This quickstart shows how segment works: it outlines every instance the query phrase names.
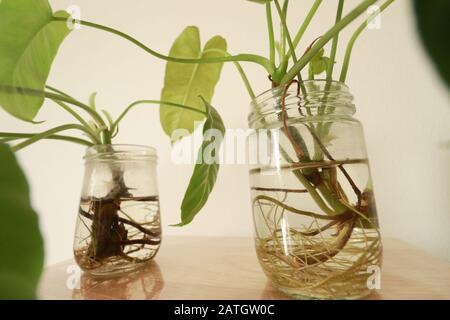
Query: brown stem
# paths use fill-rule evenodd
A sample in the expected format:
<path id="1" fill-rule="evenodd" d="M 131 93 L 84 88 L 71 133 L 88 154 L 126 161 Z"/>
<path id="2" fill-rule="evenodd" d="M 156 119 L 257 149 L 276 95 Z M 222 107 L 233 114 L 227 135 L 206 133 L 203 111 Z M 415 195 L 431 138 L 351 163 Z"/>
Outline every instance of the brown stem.
<path id="1" fill-rule="evenodd" d="M 358 205 L 360 205 L 362 198 L 362 193 L 356 185 L 355 183 L 342 164 L 339 164 L 338 167 L 344 175 L 350 184 L 358 199 Z M 323 144 L 317 135 L 314 131 L 315 130 L 307 125 L 305 125 L 310 132 L 314 139 L 328 159 L 332 161 L 336 161 L 334 158 Z"/>
<path id="2" fill-rule="evenodd" d="M 282 129 L 285 134 L 288 138 L 292 145 L 299 161 L 303 158 L 304 154 L 303 150 L 301 148 L 297 143 L 290 132 L 288 127 L 286 117 L 287 119 L 286 104 L 286 99 L 287 93 L 292 84 L 297 83 L 298 86 L 299 84 L 300 83 L 296 80 L 291 80 L 286 86 L 283 90 L 281 110 L 282 112 L 282 125 L 283 125 Z"/>
<path id="3" fill-rule="evenodd" d="M 143 202 L 154 201 L 158 201 L 158 196 L 147 196 L 145 197 L 125 197 L 121 198 L 121 201 L 132 201 Z"/>
<path id="4" fill-rule="evenodd" d="M 256 191 L 260 191 L 277 192 L 296 193 L 308 193 L 308 190 L 304 189 L 291 189 L 273 188 L 268 188 L 256 187 L 252 187 L 251 189 Z"/>
<path id="5" fill-rule="evenodd" d="M 119 217 L 118 221 L 125 224 L 130 225 L 142 232 L 152 237 L 159 237 L 160 235 L 159 233 L 155 232 L 154 232 L 143 227 L 137 223 L 126 219 L 121 217 Z M 80 214 L 85 217 L 91 220 L 93 220 L 94 216 L 85 211 L 80 208 L 79 211 Z"/>
<path id="6" fill-rule="evenodd" d="M 128 240 L 119 242 L 118 244 L 122 246 L 131 245 L 141 244 L 154 245 L 159 245 L 161 241 L 159 240 L 141 239 L 137 239 L 133 240 Z"/>
<path id="7" fill-rule="evenodd" d="M 304 53 L 302 57 L 308 53 L 309 51 L 320 38 L 322 38 L 322 36 L 317 37 L 314 41 L 313 39 L 313 41 L 307 48 Z"/>
<path id="8" fill-rule="evenodd" d="M 298 256 L 297 255 L 295 259 L 299 262 L 305 265 L 309 266 L 325 262 L 337 255 L 345 246 L 352 235 L 354 226 L 356 221 L 356 217 L 353 217 L 348 220 L 339 224 L 339 229 L 340 229 L 336 235 L 336 242 L 334 243 L 335 247 L 332 249 L 325 248 L 323 251 L 304 257 Z"/>
<path id="9" fill-rule="evenodd" d="M 286 99 L 287 93 L 289 89 L 292 84 L 297 83 L 297 95 L 299 95 L 300 88 L 300 84 L 297 80 L 293 80 L 284 88 L 282 98 L 282 120 L 283 126 L 282 130 L 286 135 L 291 143 L 299 160 L 303 159 L 304 153 L 301 148 L 292 136 L 287 125 L 287 121 L 286 120 L 287 116 L 286 111 Z M 347 171 L 342 165 L 338 165 L 338 167 L 344 175 L 350 184 L 353 190 L 357 196 L 359 206 L 361 204 L 362 196 L 361 192 Z M 323 144 L 312 128 L 307 125 L 305 125 L 308 129 L 313 137 L 329 160 L 334 161 L 335 160 Z"/>
<path id="10" fill-rule="evenodd" d="M 303 236 L 315 236 L 327 230 L 335 225 L 341 221 L 335 220 L 337 221 L 332 221 L 322 227 L 306 232 L 298 232 Z"/>

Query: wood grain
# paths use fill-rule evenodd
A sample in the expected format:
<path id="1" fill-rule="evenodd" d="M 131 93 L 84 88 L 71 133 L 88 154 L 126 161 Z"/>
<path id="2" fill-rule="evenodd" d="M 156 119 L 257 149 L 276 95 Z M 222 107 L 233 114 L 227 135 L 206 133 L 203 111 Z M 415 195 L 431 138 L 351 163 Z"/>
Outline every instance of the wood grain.
<path id="1" fill-rule="evenodd" d="M 79 283 L 79 289 L 69 290 L 67 284 L 78 277 L 69 278 L 68 267 L 76 265 L 73 261 L 67 261 L 46 269 L 40 287 L 40 299 L 178 299 L 185 300 L 208 299 L 290 299 L 272 287 L 261 270 L 256 257 L 252 238 L 194 237 L 165 237 L 163 241 L 162 247 L 155 260 L 136 272 L 115 279 L 99 280 L 82 274 Z M 368 299 L 450 299 L 450 264 L 435 258 L 403 242 L 393 239 L 385 239 L 384 244 L 385 250 L 381 289 L 374 292 Z"/>

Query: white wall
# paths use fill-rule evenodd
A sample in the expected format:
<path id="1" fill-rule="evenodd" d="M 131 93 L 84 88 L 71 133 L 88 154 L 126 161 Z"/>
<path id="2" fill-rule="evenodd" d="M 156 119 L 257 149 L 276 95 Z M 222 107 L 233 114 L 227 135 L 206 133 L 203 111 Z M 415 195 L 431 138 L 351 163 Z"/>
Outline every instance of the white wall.
<path id="1" fill-rule="evenodd" d="M 450 138 L 448 127 L 450 120 L 449 95 L 433 71 L 416 37 L 410 1 L 400 0 L 382 17 L 382 30 L 368 31 L 356 45 L 348 82 L 359 106 L 357 116 L 364 124 L 373 172 L 383 234 L 403 239 L 446 259 L 450 259 L 450 181 L 450 149 L 444 145 Z M 130 34 L 162 52 L 167 52 L 172 42 L 186 25 L 199 25 L 204 41 L 219 33 L 227 39 L 231 53 L 248 52 L 266 54 L 265 20 L 263 7 L 241 0 L 167 0 L 163 1 L 51 0 L 54 9 L 62 9 L 74 3 L 82 8 L 82 18 L 113 26 Z M 130 101 L 146 98 L 159 98 L 165 64 L 122 40 L 100 32 L 84 28 L 73 33 L 64 44 L 52 71 L 49 83 L 85 101 L 91 92 L 98 91 L 98 104 L 117 115 Z M 250 235 L 252 231 L 247 170 L 246 166 L 224 166 L 220 173 L 219 182 L 208 204 L 192 225 L 179 229 L 166 226 L 178 222 L 180 202 L 192 170 L 191 166 L 176 166 L 171 163 L 169 142 L 160 129 L 157 107 L 141 107 L 126 120 L 117 143 L 151 144 L 159 149 L 159 181 L 165 235 Z M 74 226 L 83 170 L 82 147 L 55 142 L 43 142 L 19 153 L 20 158 L 31 182 L 34 205 L 41 215 L 41 221 L 46 240 L 47 265 L 70 257 Z M 227 125 L 233 128 L 245 128 L 249 99 L 233 67 L 227 64 L 213 102 L 220 110 Z M 46 120 L 45 124 L 33 128 L 17 121 L 0 111 L 1 131 L 33 131 L 73 121 L 53 104 L 47 103 L 36 120 Z M 303 46 L 321 34 L 334 18 L 335 1 L 325 1 L 323 11 L 315 20 Z M 258 93 L 269 87 L 266 74 L 257 67 L 248 64 L 247 69 Z M 303 16 L 312 1 L 292 1 L 291 15 Z"/>

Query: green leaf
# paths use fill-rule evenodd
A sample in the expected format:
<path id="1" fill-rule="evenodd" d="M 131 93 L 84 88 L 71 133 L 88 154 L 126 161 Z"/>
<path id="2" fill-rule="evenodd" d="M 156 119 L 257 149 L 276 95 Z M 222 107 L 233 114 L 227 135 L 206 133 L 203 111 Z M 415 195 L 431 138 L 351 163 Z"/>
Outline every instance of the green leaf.
<path id="1" fill-rule="evenodd" d="M 417 18 L 418 29 L 424 44 L 426 48 L 441 76 L 446 82 L 450 88 L 450 60 L 448 56 L 450 51 L 450 43 L 445 35 L 450 29 L 450 1 L 446 0 L 415 0 L 415 11 Z"/>
<path id="2" fill-rule="evenodd" d="M 219 150 L 225 134 L 225 126 L 219 114 L 206 100 L 202 98 L 204 104 L 207 110 L 208 116 L 203 127 L 203 142 L 198 154 L 197 164 L 196 164 L 181 206 L 181 222 L 176 226 L 183 226 L 190 223 L 203 207 L 206 203 L 216 181 L 219 169 Z"/>
<path id="3" fill-rule="evenodd" d="M 203 96 L 210 103 L 213 96 L 215 87 L 220 77 L 223 63 L 203 64 L 186 64 L 170 62 L 167 63 L 164 86 L 160 100 L 189 106 L 204 111 L 204 106 L 198 96 Z M 225 56 L 227 47 L 226 40 L 219 36 L 216 36 L 209 40 L 202 51 L 198 27 L 191 27 L 186 28 L 176 40 L 173 45 L 170 51 L 170 56 L 180 58 L 209 58 Z M 160 107 L 160 120 L 163 128 L 166 134 L 171 137 L 175 129 L 185 129 L 192 133 L 195 129 L 195 121 L 200 123 L 203 118 L 201 114 L 192 111 L 184 110 L 165 105 Z"/>
<path id="4" fill-rule="evenodd" d="M 8 145 L 0 144 L 0 258 L 0 299 L 36 299 L 36 288 L 42 271 L 44 254 L 43 241 L 39 230 L 38 219 L 30 204 L 29 188 L 25 177 Z"/>
<path id="5" fill-rule="evenodd" d="M 310 70 L 310 74 L 315 75 L 319 75 L 327 70 L 330 63 L 331 63 L 331 59 L 327 57 L 324 56 L 324 49 L 322 48 L 313 58 L 310 62 L 309 65 Z"/>
<path id="6" fill-rule="evenodd" d="M 47 0 L 1 0 L 0 5 L 0 84 L 9 86 L 35 89 L 43 91 L 53 61 L 62 42 L 70 31 L 65 23 L 52 21 L 53 12 Z M 26 121 L 32 121 L 38 112 L 44 101 L 44 96 L 31 96 L 7 93 L 0 93 L 0 105 L 13 116 Z M 55 14 L 63 18 L 69 15 L 64 12 L 58 12 Z"/>

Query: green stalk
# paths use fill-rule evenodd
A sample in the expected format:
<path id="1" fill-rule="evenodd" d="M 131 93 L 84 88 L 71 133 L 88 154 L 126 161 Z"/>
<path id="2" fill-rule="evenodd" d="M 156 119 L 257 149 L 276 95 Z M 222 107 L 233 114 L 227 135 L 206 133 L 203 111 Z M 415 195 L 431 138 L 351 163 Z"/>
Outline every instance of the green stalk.
<path id="1" fill-rule="evenodd" d="M 300 182 L 308 192 L 314 201 L 321 210 L 325 213 L 329 215 L 334 215 L 338 213 L 338 209 L 334 210 L 328 207 L 328 206 L 322 198 L 320 194 L 317 192 L 315 188 L 310 182 L 303 174 L 300 170 L 294 170 L 293 173 Z M 294 163 L 294 161 L 284 149 L 280 145 L 280 152 L 283 158 L 289 163 Z"/>
<path id="2" fill-rule="evenodd" d="M 100 127 L 106 127 L 106 124 L 101 116 L 94 110 L 88 106 L 66 95 L 52 93 L 50 92 L 33 89 L 18 87 L 13 87 L 4 85 L 0 85 L 0 91 L 6 92 L 12 94 L 17 94 L 33 96 L 44 96 L 44 97 L 52 100 L 56 100 L 68 103 L 78 107 L 82 109 L 92 116 L 94 120 L 98 123 Z"/>
<path id="3" fill-rule="evenodd" d="M 100 30 L 111 33 L 127 40 L 139 47 L 148 53 L 155 57 L 166 61 L 182 63 L 192 63 L 196 64 L 201 63 L 215 63 L 239 61 L 244 62 L 250 62 L 258 64 L 265 68 L 267 72 L 271 74 L 274 72 L 275 68 L 274 64 L 268 59 L 264 57 L 258 55 L 248 54 L 241 54 L 228 57 L 207 58 L 201 59 L 202 58 L 194 59 L 177 58 L 164 55 L 157 52 L 148 47 L 136 39 L 118 30 L 109 27 L 94 23 L 86 21 L 81 20 L 77 21 L 82 25 Z M 54 21 L 66 22 L 67 18 L 57 17 L 53 16 Z"/>
<path id="4" fill-rule="evenodd" d="M 287 37 L 284 31 L 284 29 L 281 21 L 280 34 L 280 42 L 281 50 L 279 59 L 280 61 L 284 60 L 286 52 L 286 47 Z M 285 0 L 283 4 L 283 10 L 282 8 L 283 14 L 286 18 L 289 4 L 289 0 Z"/>
<path id="5" fill-rule="evenodd" d="M 91 115 L 97 123 L 101 130 L 100 133 L 100 139 L 101 143 L 107 145 L 112 144 L 112 139 L 113 131 L 109 131 L 106 123 L 101 116 L 95 109 L 83 104 L 64 92 L 53 87 L 46 85 L 46 89 L 47 88 L 70 100 L 71 102 L 67 102 L 73 104 L 76 102 L 76 106 L 80 107 Z M 87 130 L 92 131 L 90 126 L 83 120 L 80 121 L 81 117 L 77 117 L 77 115 L 74 111 L 72 114 L 85 126 Z M 56 100 L 52 99 L 54 102 L 58 101 Z M 65 108 L 69 113 L 70 111 Z M 60 103 L 56 102 L 61 105 Z"/>
<path id="6" fill-rule="evenodd" d="M 88 132 L 90 132 L 90 136 L 95 137 L 95 142 L 103 144 L 112 144 L 112 133 L 108 129 L 108 127 L 106 123 L 98 112 L 92 108 L 82 103 L 61 91 L 50 87 L 52 91 L 59 92 L 58 97 L 51 97 L 55 95 L 52 93 L 44 92 L 45 96 L 55 102 L 69 112 L 85 127 Z M 82 119 L 76 112 L 72 110 L 66 105 L 62 101 L 66 102 L 79 107 L 88 113 L 93 117 L 100 129 L 100 137 L 92 131 L 91 126 Z"/>
<path id="7" fill-rule="evenodd" d="M 247 91 L 253 101 L 256 97 L 256 96 L 252 88 L 249 80 L 243 68 L 239 62 L 235 61 L 233 63 L 235 66 L 240 75 L 245 86 Z M 204 51 L 204 53 L 211 52 L 215 52 L 226 55 L 231 56 L 228 52 L 218 49 L 208 49 Z"/>
<path id="8" fill-rule="evenodd" d="M 83 126 L 76 124 L 66 124 L 68 125 L 63 125 L 46 131 L 35 135 L 28 139 L 11 148 L 13 152 L 16 152 L 30 145 L 39 141 L 39 140 L 46 139 L 51 136 L 52 136 L 57 133 L 60 132 L 68 130 L 78 130 L 83 132 L 89 135 L 90 136 L 90 132 L 86 130 Z M 92 138 L 94 143 L 99 143 L 99 141 L 97 141 L 95 137 L 91 137 Z"/>
<path id="9" fill-rule="evenodd" d="M 316 54 L 338 33 L 366 11 L 368 7 L 375 3 L 378 0 L 365 0 L 343 18 L 320 38 L 312 48 L 290 69 L 282 79 L 280 85 L 284 85 L 286 84 L 297 75 L 299 71 L 303 69 Z"/>
<path id="10" fill-rule="evenodd" d="M 352 36 L 347 46 L 340 77 L 339 81 L 345 83 L 348 71 L 351 56 L 354 45 L 356 41 L 360 35 L 366 28 L 369 23 L 376 17 L 378 13 L 376 12 L 375 12 L 363 23 L 359 26 Z M 393 0 L 387 0 L 381 5 L 380 9 L 380 13 L 386 9 L 388 7 L 395 1 Z"/>
<path id="11" fill-rule="evenodd" d="M 284 30 L 284 33 L 286 36 L 290 50 L 288 53 L 292 56 L 294 63 L 294 65 L 297 61 L 296 53 L 295 52 L 295 48 L 293 44 L 292 38 L 291 38 L 287 24 L 286 17 L 280 5 L 278 0 L 274 0 L 280 18 L 282 23 L 282 26 Z"/>
<path id="12" fill-rule="evenodd" d="M 45 85 L 45 88 L 50 90 L 54 92 L 63 96 L 65 96 L 74 100 L 77 100 L 68 94 L 56 88 L 49 85 Z"/>
<path id="13" fill-rule="evenodd" d="M 272 64 L 275 64 L 275 40 L 273 22 L 271 6 L 271 2 L 266 2 L 266 17 L 268 30 L 269 40 L 269 44 L 270 60 Z"/>
<path id="14" fill-rule="evenodd" d="M 275 4 L 279 15 L 282 22 L 282 27 L 286 36 L 290 50 L 286 59 L 287 61 L 289 58 L 289 56 L 292 56 L 293 61 L 294 65 L 297 61 L 297 57 L 295 51 L 295 47 L 292 40 L 287 24 L 286 15 L 284 11 L 282 10 L 278 0 L 275 0 Z M 304 85 L 302 81 L 302 78 L 300 70 L 297 75 L 298 79 L 299 82 L 303 92 L 305 92 Z M 277 74 L 277 76 L 284 76 L 284 74 Z M 289 1 L 286 0 L 285 4 Z"/>
<path id="15" fill-rule="evenodd" d="M 51 140 L 55 140 L 71 142 L 89 147 L 93 145 L 93 143 L 89 141 L 75 137 L 68 136 L 62 135 L 52 135 L 47 137 L 44 139 Z M 0 132 L 0 137 L 2 137 L 1 141 L 6 142 L 11 141 L 33 137 L 39 133 L 14 133 Z"/>
<path id="16" fill-rule="evenodd" d="M 318 9 L 322 2 L 322 0 L 316 0 L 311 8 L 302 24 L 295 37 L 293 41 L 294 48 L 297 48 L 298 45 L 310 24 Z"/>
<path id="17" fill-rule="evenodd" d="M 47 92 L 44 92 L 45 97 L 53 100 L 57 100 L 71 104 L 80 108 L 88 113 L 97 123 L 101 128 L 106 128 L 107 126 L 100 114 L 88 106 L 76 100 L 75 99 L 60 95 Z"/>
<path id="18" fill-rule="evenodd" d="M 296 208 L 290 206 L 274 198 L 264 195 L 258 195 L 260 196 L 256 196 L 253 200 L 253 204 L 254 203 L 258 201 L 263 200 L 269 201 L 283 208 L 288 211 L 298 214 L 321 220 L 339 220 L 341 219 L 343 214 L 331 215 L 326 215 L 318 214 L 313 212 L 300 210 Z"/>
<path id="19" fill-rule="evenodd" d="M 169 102 L 156 100 L 138 100 L 129 105 L 120 115 L 117 119 L 113 124 L 110 132 L 114 132 L 117 128 L 120 122 L 127 114 L 131 109 L 138 105 L 143 104 L 151 104 L 166 105 L 191 111 L 202 114 L 203 116 L 207 116 L 207 112 L 191 107 L 176 103 Z"/>
<path id="20" fill-rule="evenodd" d="M 256 96 L 247 77 L 243 68 L 240 64 L 239 62 L 233 62 L 243 81 L 247 91 L 252 101 L 256 99 Z"/>
<path id="21" fill-rule="evenodd" d="M 69 113 L 80 122 L 80 124 L 90 131 L 92 135 L 96 136 L 96 133 L 92 130 L 90 125 L 79 115 L 71 108 L 66 104 L 58 100 L 53 100 L 52 98 L 52 101 L 59 105 L 61 107 Z"/>
<path id="22" fill-rule="evenodd" d="M 63 102 L 65 102 L 78 107 L 90 114 L 100 128 L 102 137 L 101 141 L 98 141 L 98 143 L 109 144 L 111 143 L 111 134 L 108 130 L 108 127 L 103 119 L 100 114 L 93 109 L 88 106 L 65 94 L 57 94 L 49 92 L 33 89 L 0 85 L 0 91 L 2 91 L 13 94 L 17 94 L 33 96 L 43 96 L 46 98 Z M 96 142 L 98 139 L 95 135 Z M 91 135 L 93 134 L 89 133 Z"/>
<path id="23" fill-rule="evenodd" d="M 333 73 L 334 65 L 336 58 L 337 49 L 339 37 L 339 33 L 337 33 L 334 38 L 333 38 L 331 51 L 330 56 L 331 63 L 329 65 L 326 72 L 326 77 L 328 84 L 333 78 Z M 344 4 L 344 0 L 339 0 L 336 18 L 335 23 L 336 24 L 341 20 L 343 11 Z"/>

